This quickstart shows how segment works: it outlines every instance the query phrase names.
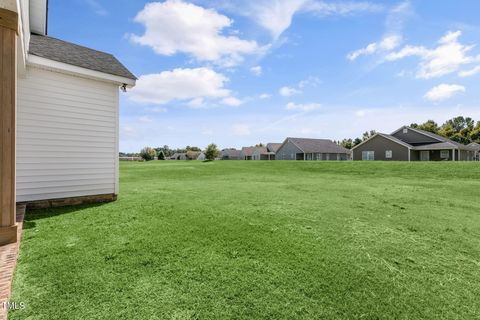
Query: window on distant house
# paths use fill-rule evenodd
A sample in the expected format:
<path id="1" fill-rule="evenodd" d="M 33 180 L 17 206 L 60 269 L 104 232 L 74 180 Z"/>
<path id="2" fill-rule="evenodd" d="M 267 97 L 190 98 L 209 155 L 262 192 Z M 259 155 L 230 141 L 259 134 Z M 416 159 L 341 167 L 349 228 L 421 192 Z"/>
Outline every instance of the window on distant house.
<path id="1" fill-rule="evenodd" d="M 440 158 L 444 159 L 448 159 L 449 157 L 449 150 L 441 150 L 440 153 Z"/>
<path id="2" fill-rule="evenodd" d="M 391 150 L 386 150 L 385 154 L 385 158 L 387 159 L 391 159 L 393 155 L 393 151 Z"/>
<path id="3" fill-rule="evenodd" d="M 403 131 L 404 134 L 408 133 L 408 128 L 404 128 Z"/>
<path id="4" fill-rule="evenodd" d="M 362 160 L 367 161 L 374 160 L 374 151 L 362 151 Z"/>

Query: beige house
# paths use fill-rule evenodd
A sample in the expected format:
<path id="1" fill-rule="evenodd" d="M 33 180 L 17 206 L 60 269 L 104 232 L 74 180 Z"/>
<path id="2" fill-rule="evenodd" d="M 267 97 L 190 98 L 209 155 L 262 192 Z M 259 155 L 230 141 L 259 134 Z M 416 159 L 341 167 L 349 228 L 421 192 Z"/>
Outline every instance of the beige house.
<path id="1" fill-rule="evenodd" d="M 16 241 L 16 230 L 15 211 L 17 202 L 38 204 L 44 206 L 69 203 L 70 198 L 76 203 L 114 200 L 119 191 L 118 174 L 119 106 L 119 92 L 134 86 L 136 78 L 112 55 L 47 36 L 47 0 L 1 0 L 0 5 L 0 73 L 2 77 L 0 89 L 0 154 L 2 158 L 0 165 L 0 245 Z"/>

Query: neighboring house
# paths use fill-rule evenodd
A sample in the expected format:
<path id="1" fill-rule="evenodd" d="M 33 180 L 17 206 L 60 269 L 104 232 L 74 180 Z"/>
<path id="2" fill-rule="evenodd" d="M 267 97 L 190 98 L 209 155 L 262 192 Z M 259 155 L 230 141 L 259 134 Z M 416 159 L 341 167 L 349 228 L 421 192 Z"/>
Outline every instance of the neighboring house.
<path id="1" fill-rule="evenodd" d="M 241 151 L 240 158 L 242 160 L 252 160 L 252 156 L 253 152 L 255 149 L 255 147 L 243 147 Z"/>
<path id="2" fill-rule="evenodd" d="M 275 152 L 273 152 L 269 151 L 267 147 L 255 147 L 254 151 L 252 153 L 252 160 L 275 160 Z"/>
<path id="3" fill-rule="evenodd" d="M 195 160 L 202 161 L 206 160 L 206 157 L 204 152 L 200 152 L 197 156 Z"/>
<path id="4" fill-rule="evenodd" d="M 172 160 L 189 160 L 189 158 L 188 158 L 186 153 L 176 153 L 169 158 Z"/>
<path id="5" fill-rule="evenodd" d="M 349 150 L 338 145 L 331 140 L 323 139 L 293 138 L 287 138 L 278 149 L 276 153 L 276 160 L 348 160 L 350 157 L 350 152 Z"/>
<path id="6" fill-rule="evenodd" d="M 473 148 L 474 152 L 474 158 L 476 161 L 480 161 L 480 144 L 475 142 L 472 143 L 467 146 Z"/>
<path id="7" fill-rule="evenodd" d="M 16 237 L 15 206 L 17 202 L 45 206 L 114 200 L 119 190 L 118 170 L 119 164 L 119 90 L 134 87 L 136 78 L 114 56 L 47 36 L 47 0 L 1 0 L 0 5 L 0 62 L 0 72 L 2 79 L 0 93 L 0 127 L 2 131 L 0 138 L 0 153 L 4 157 L 0 164 L 0 244 L 14 241 Z"/>
<path id="8" fill-rule="evenodd" d="M 267 147 L 268 152 L 271 152 L 276 153 L 278 149 L 279 149 L 282 144 L 283 143 L 269 143 L 268 142 Z"/>
<path id="9" fill-rule="evenodd" d="M 221 151 L 220 156 L 219 158 L 222 160 L 241 160 L 242 154 L 240 150 L 232 149 L 225 149 Z"/>
<path id="10" fill-rule="evenodd" d="M 412 161 L 472 161 L 475 155 L 475 151 L 474 147 L 464 145 L 430 132 L 406 126 L 403 126 L 389 135 L 387 134 L 377 133 L 369 139 L 352 148 L 353 158 L 355 160 Z"/>

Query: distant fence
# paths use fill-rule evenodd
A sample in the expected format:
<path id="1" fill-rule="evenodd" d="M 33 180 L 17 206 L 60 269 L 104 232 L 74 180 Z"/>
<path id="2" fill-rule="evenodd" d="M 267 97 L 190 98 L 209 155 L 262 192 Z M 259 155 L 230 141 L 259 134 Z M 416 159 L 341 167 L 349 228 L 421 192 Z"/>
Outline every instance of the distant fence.
<path id="1" fill-rule="evenodd" d="M 143 158 L 139 157 L 119 157 L 119 160 L 122 161 L 143 161 Z"/>

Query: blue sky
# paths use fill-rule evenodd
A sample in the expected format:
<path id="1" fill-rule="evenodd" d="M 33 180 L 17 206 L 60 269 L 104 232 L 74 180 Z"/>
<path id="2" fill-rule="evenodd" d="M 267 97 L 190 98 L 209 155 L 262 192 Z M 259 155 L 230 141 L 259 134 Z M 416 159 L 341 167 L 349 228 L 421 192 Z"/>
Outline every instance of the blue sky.
<path id="1" fill-rule="evenodd" d="M 120 0 L 111 1 L 91 0 L 49 0 L 49 35 L 114 54 L 124 64 L 139 78 L 136 88 L 121 96 L 120 147 L 122 151 L 137 151 L 144 146 L 160 146 L 183 147 L 190 144 L 204 147 L 212 141 L 223 147 L 238 147 L 263 142 L 281 142 L 287 136 L 339 139 L 360 136 L 362 132 L 373 129 L 388 133 L 404 124 L 432 119 L 440 123 L 456 115 L 465 115 L 480 120 L 480 23 L 478 17 L 480 2 L 476 0 L 359 1 L 279 0 L 243 0 L 231 1 L 209 0 L 188 1 L 172 0 L 156 2 Z"/>

